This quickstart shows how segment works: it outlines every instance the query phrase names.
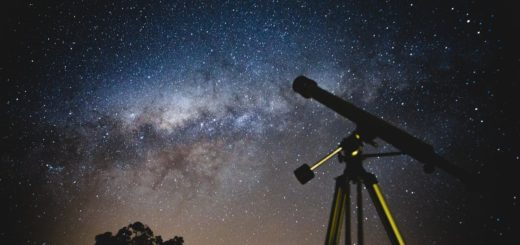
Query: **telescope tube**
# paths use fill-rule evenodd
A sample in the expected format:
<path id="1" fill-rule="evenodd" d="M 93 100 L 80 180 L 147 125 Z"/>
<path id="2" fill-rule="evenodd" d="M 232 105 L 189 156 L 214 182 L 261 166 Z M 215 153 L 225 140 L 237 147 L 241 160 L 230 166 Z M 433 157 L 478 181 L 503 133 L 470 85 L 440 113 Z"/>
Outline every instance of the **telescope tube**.
<path id="1" fill-rule="evenodd" d="M 319 87 L 315 81 L 303 76 L 298 76 L 293 83 L 293 90 L 305 97 L 314 99 L 344 117 L 354 122 L 362 134 L 367 134 L 373 138 L 378 137 L 392 145 L 404 153 L 421 162 L 425 163 L 428 168 L 435 166 L 458 178 L 464 182 L 469 181 L 469 177 L 464 170 L 453 165 L 434 152 L 434 150 L 432 146 L 413 136 L 398 128 L 338 97 Z"/>

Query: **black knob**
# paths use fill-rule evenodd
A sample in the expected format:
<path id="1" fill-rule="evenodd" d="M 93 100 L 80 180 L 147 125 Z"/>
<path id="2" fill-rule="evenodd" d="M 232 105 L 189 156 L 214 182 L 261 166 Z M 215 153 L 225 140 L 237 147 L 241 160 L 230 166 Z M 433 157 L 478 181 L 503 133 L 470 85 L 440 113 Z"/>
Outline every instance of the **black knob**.
<path id="1" fill-rule="evenodd" d="M 295 175 L 298 180 L 302 185 L 306 183 L 311 180 L 315 176 L 313 172 L 307 164 L 303 164 L 303 165 L 296 169 L 294 172 Z"/>

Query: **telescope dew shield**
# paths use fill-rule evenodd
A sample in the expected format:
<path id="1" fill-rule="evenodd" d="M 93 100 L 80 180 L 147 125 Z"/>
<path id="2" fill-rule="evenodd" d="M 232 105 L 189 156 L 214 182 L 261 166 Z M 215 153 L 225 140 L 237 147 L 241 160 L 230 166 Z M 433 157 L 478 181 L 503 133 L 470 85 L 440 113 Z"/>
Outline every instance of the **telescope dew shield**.
<path id="1" fill-rule="evenodd" d="M 311 98 L 312 96 L 312 91 L 317 87 L 318 87 L 316 82 L 304 76 L 299 76 L 294 80 L 293 85 L 293 90 L 297 92 L 306 98 Z"/>

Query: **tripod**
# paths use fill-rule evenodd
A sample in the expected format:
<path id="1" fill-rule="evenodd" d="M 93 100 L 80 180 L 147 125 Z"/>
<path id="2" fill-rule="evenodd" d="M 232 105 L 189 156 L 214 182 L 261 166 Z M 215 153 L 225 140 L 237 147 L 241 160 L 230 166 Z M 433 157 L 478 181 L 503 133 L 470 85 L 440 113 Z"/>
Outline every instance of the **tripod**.
<path id="1" fill-rule="evenodd" d="M 351 206 L 350 199 L 350 183 L 357 185 L 356 209 L 357 207 L 357 232 L 358 244 L 364 244 L 363 232 L 362 184 L 364 184 L 375 206 L 377 212 L 380 218 L 392 244 L 396 244 L 403 245 L 404 241 L 393 218 L 380 189 L 375 175 L 367 172 L 362 165 L 364 159 L 371 157 L 377 157 L 401 155 L 401 152 L 396 152 L 373 154 L 366 154 L 362 155 L 363 140 L 357 130 L 351 135 L 343 140 L 338 148 L 323 158 L 311 167 L 305 164 L 295 170 L 295 174 L 302 185 L 314 177 L 313 170 L 335 155 L 339 153 L 339 160 L 346 163 L 344 173 L 336 178 L 335 189 L 330 215 L 325 243 L 327 245 L 335 245 L 339 244 L 343 220 L 345 223 L 345 244 L 351 244 L 352 240 L 350 233 L 351 230 L 350 217 L 346 217 L 345 213 L 350 212 Z M 374 144 L 373 141 L 364 141 Z"/>
<path id="2" fill-rule="evenodd" d="M 315 81 L 303 76 L 298 76 L 293 83 L 293 90 L 308 99 L 313 99 L 356 124 L 358 128 L 353 134 L 343 140 L 338 148 L 310 167 L 306 163 L 293 171 L 302 185 L 314 177 L 313 170 L 335 155 L 340 154 L 340 161 L 344 161 L 346 165 L 344 173 L 336 179 L 336 184 L 334 197 L 325 244 L 338 244 L 342 222 L 346 211 L 350 211 L 350 183 L 357 184 L 358 230 L 359 245 L 363 243 L 362 222 L 362 211 L 361 184 L 365 185 L 392 244 L 405 244 L 392 217 L 388 207 L 379 188 L 377 180 L 374 175 L 363 170 L 362 161 L 368 157 L 378 157 L 405 154 L 425 164 L 423 169 L 427 173 L 432 173 L 436 167 L 456 177 L 468 185 L 475 184 L 475 178 L 462 169 L 450 163 L 435 152 L 432 146 L 398 128 L 319 87 Z M 361 155 L 363 142 L 375 145 L 373 141 L 377 137 L 394 146 L 402 152 Z M 350 232 L 350 217 L 346 222 L 346 244 L 351 243 Z"/>

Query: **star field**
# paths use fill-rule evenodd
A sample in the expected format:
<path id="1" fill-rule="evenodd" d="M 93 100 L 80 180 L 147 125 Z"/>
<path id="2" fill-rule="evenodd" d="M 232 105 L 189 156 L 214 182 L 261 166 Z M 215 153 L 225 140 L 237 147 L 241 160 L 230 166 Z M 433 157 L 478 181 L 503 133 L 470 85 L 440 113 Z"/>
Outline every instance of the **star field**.
<path id="1" fill-rule="evenodd" d="M 489 189 L 470 192 L 455 178 L 441 171 L 428 175 L 422 171 L 422 165 L 409 157 L 375 158 L 365 162 L 366 169 L 375 174 L 407 243 L 412 244 L 486 244 L 490 241 L 504 241 L 514 232 L 510 212 L 518 207 L 519 190 L 488 191 L 511 183 L 508 168 L 519 163 L 520 150 L 512 141 L 519 133 L 519 121 L 512 116 L 514 86 L 509 77 L 520 59 L 507 49 L 509 40 L 499 24 L 505 22 L 496 6 L 472 2 L 436 3 L 381 1 L 286 2 L 282 1 L 202 1 L 197 3 L 168 1 L 89 2 L 69 1 L 64 3 L 48 2 L 26 2 L 7 7 L 2 36 L 9 38 L 1 71 L 5 94 L 2 98 L 2 152 L 1 193 L 8 227 L 0 235 L 2 240 L 31 244 L 92 244 L 97 234 L 118 229 L 134 221 L 142 221 L 164 237 L 183 236 L 187 244 L 320 244 L 325 237 L 335 178 L 344 168 L 335 160 L 316 171 L 317 178 L 302 187 L 293 175 L 293 170 L 304 163 L 312 163 L 333 149 L 342 139 L 355 129 L 355 125 L 313 100 L 306 100 L 291 89 L 292 80 L 302 74 L 317 81 L 321 87 L 433 145 L 438 153 L 469 172 L 492 183 Z M 390 242 L 365 191 L 365 243 L 384 244 Z M 396 150 L 380 140 L 378 149 L 367 146 L 366 152 L 383 152 Z"/>

